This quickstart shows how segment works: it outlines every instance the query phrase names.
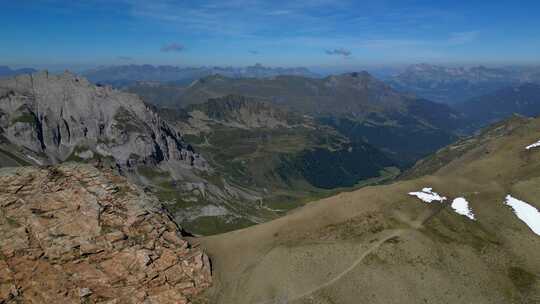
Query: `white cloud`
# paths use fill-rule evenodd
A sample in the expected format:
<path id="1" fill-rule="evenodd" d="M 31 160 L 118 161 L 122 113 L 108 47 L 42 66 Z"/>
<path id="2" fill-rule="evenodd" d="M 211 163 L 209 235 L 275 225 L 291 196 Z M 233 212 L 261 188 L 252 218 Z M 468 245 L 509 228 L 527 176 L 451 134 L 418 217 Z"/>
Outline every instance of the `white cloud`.
<path id="1" fill-rule="evenodd" d="M 339 48 L 337 49 L 327 50 L 324 52 L 328 55 L 337 55 L 347 57 L 349 57 L 352 53 L 351 51 L 343 48 Z"/>
<path id="2" fill-rule="evenodd" d="M 449 38 L 448 39 L 448 44 L 453 45 L 460 45 L 467 44 L 467 43 L 475 41 L 479 36 L 480 32 L 478 31 L 468 31 L 464 32 L 459 32 L 451 33 Z"/>

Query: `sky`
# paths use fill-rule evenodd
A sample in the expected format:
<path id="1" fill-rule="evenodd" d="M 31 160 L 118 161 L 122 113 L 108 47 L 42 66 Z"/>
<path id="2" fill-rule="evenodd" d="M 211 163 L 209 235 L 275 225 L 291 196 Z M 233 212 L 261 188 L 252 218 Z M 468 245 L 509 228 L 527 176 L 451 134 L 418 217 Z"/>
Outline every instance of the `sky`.
<path id="1" fill-rule="evenodd" d="M 0 65 L 44 67 L 89 67 L 103 65 L 142 64 L 192 66 L 244 66 L 259 63 L 269 66 L 335 67 L 377 65 L 385 66 L 424 62 L 452 64 L 536 64 L 540 62 L 540 0 L 507 1 L 461 0 L 370 0 L 364 1 L 342 0 L 205 0 L 201 1 L 147 0 L 0 0 Z"/>

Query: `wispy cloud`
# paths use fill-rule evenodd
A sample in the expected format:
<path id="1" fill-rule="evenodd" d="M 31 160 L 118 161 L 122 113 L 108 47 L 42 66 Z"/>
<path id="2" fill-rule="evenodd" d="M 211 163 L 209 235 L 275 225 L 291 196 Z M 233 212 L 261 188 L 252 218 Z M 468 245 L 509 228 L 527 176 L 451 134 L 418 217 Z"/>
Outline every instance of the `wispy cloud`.
<path id="1" fill-rule="evenodd" d="M 184 51 L 185 47 L 183 45 L 176 43 L 170 43 L 172 44 L 168 44 L 161 47 L 161 52 L 180 52 Z"/>
<path id="2" fill-rule="evenodd" d="M 447 43 L 450 45 L 462 45 L 471 42 L 475 41 L 479 36 L 480 32 L 478 31 L 467 31 L 465 32 L 459 32 L 451 33 Z"/>
<path id="3" fill-rule="evenodd" d="M 117 59 L 121 61 L 133 61 L 133 58 L 128 56 L 118 56 Z"/>
<path id="4" fill-rule="evenodd" d="M 147 18 L 164 24 L 168 30 L 180 31 L 187 34 L 198 34 L 221 37 L 228 36 L 251 38 L 270 32 L 278 36 L 291 35 L 297 32 L 312 31 L 312 29 L 331 28 L 326 22 L 338 22 L 337 16 L 332 14 L 321 15 L 321 12 L 330 11 L 334 9 L 342 9 L 347 6 L 350 0 L 291 0 L 284 2 L 278 2 L 262 0 L 207 0 L 199 2 L 185 1 L 157 0 L 152 1 L 142 0 L 117 0 L 127 3 L 127 12 L 136 18 Z M 275 31 L 284 25 L 295 23 L 295 27 L 289 27 L 287 31 Z"/>
<path id="5" fill-rule="evenodd" d="M 171 53 L 185 52 L 185 45 L 189 45 L 190 53 L 186 60 L 199 61 L 204 64 L 208 61 L 241 62 L 249 58 L 256 58 L 265 62 L 294 63 L 333 62 L 337 59 L 346 59 L 350 61 L 403 59 L 443 58 L 458 49 L 473 49 L 480 36 L 480 30 L 465 27 L 478 25 L 466 23 L 467 13 L 435 4 L 426 5 L 388 4 L 394 1 L 314 0 L 209 0 L 191 1 L 169 0 L 75 0 L 71 1 L 53 0 L 34 0 L 44 4 L 39 7 L 55 9 L 66 8 L 66 14 L 72 15 L 71 11 L 89 10 L 119 15 L 123 25 L 133 28 L 134 35 L 156 34 L 148 52 L 159 52 Z M 174 56 L 156 56 L 161 60 L 174 60 Z M 117 60 L 130 61 L 126 56 Z M 220 48 L 219 54 L 210 50 Z M 120 55 L 130 51 L 119 50 Z M 172 42 L 164 46 L 160 42 Z M 136 60 L 142 60 L 143 56 L 139 55 Z"/>
<path id="6" fill-rule="evenodd" d="M 349 57 L 352 53 L 351 51 L 343 48 L 337 48 L 339 49 L 327 50 L 324 52 L 328 55 L 336 55 L 345 57 Z"/>
<path id="7" fill-rule="evenodd" d="M 267 13 L 267 15 L 271 16 L 275 16 L 286 15 L 293 13 L 293 11 L 289 10 L 275 10 Z"/>

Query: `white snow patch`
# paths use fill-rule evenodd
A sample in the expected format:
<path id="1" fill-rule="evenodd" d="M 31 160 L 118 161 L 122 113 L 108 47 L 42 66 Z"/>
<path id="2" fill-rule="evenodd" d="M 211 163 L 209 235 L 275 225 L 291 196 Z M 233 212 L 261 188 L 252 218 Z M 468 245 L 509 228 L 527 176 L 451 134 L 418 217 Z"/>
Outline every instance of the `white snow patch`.
<path id="1" fill-rule="evenodd" d="M 30 155 L 26 155 L 27 158 L 33 161 L 39 165 L 43 165 L 43 163 L 41 162 L 42 161 Z"/>
<path id="2" fill-rule="evenodd" d="M 527 150 L 538 147 L 540 147 L 540 140 L 538 141 L 537 142 L 530 145 L 526 147 Z"/>
<path id="3" fill-rule="evenodd" d="M 435 201 L 442 202 L 446 200 L 448 198 L 439 195 L 439 194 L 435 192 L 434 193 L 432 188 L 423 188 L 421 192 L 410 192 L 409 195 L 414 196 L 427 203 L 431 203 Z"/>
<path id="4" fill-rule="evenodd" d="M 472 220 L 475 220 L 475 216 L 472 210 L 469 206 L 469 202 L 464 198 L 463 197 L 459 197 L 454 199 L 451 205 L 452 209 L 457 213 L 465 216 Z"/>
<path id="5" fill-rule="evenodd" d="M 534 233 L 540 236 L 540 212 L 534 207 L 525 202 L 515 198 L 510 195 L 506 195 L 505 205 L 512 207 L 514 212 L 518 218 L 524 222 Z"/>

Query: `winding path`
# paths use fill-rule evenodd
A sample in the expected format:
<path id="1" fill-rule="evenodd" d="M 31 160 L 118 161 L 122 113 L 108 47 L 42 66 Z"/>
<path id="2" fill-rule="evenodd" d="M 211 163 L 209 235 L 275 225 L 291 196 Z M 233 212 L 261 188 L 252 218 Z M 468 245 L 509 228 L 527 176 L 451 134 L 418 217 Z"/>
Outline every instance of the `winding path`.
<path id="1" fill-rule="evenodd" d="M 368 255 L 380 247 L 384 243 L 389 240 L 393 238 L 398 237 L 409 229 L 397 229 L 395 230 L 390 230 L 388 235 L 374 243 L 355 260 L 350 266 L 330 280 L 310 290 L 300 294 L 295 295 L 291 298 L 287 298 L 287 301 L 294 301 L 303 298 L 312 294 L 320 290 L 332 285 L 338 281 L 346 275 L 357 267 Z M 279 301 L 279 298 L 275 298 L 267 301 L 256 303 L 259 304 L 265 304 L 278 303 L 275 301 Z"/>
<path id="2" fill-rule="evenodd" d="M 426 210 L 421 219 L 414 221 L 408 219 L 402 215 L 396 215 L 403 221 L 407 223 L 412 228 L 404 229 L 394 229 L 385 231 L 388 235 L 374 243 L 366 250 L 346 269 L 328 281 L 305 292 L 286 298 L 284 303 L 301 299 L 318 291 L 334 284 L 356 268 L 367 256 L 379 248 L 384 243 L 393 238 L 398 237 L 409 231 L 419 229 L 423 224 L 427 222 L 445 208 L 447 204 L 441 204 L 441 207 L 434 210 Z M 280 303 L 281 298 L 275 298 L 255 303 L 258 304 L 265 304 Z"/>

